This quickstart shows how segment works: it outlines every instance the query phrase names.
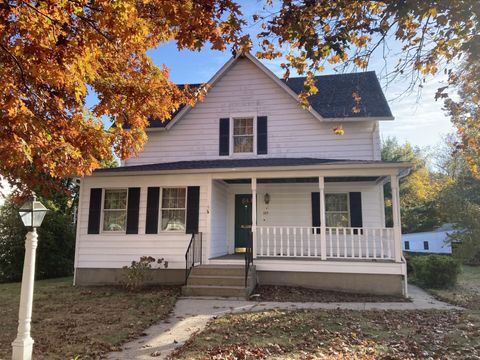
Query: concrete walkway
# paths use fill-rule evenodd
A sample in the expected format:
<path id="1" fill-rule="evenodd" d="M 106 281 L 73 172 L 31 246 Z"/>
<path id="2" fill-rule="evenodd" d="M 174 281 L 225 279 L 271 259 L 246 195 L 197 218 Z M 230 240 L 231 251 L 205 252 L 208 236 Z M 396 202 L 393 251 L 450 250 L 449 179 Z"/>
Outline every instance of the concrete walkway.
<path id="1" fill-rule="evenodd" d="M 182 345 L 193 334 L 204 329 L 209 320 L 225 314 L 273 309 L 286 309 L 290 310 L 301 309 L 340 309 L 363 310 L 426 310 L 430 309 L 441 310 L 460 310 L 460 308 L 438 301 L 421 289 L 409 284 L 409 296 L 413 302 L 367 303 L 321 303 L 309 302 L 303 303 L 281 302 L 261 302 L 238 300 L 206 298 L 202 299 L 194 298 L 182 298 L 177 302 L 173 312 L 167 320 L 159 324 L 152 326 L 145 331 L 146 336 L 125 344 L 122 351 L 108 354 L 108 359 L 164 359 L 177 347 Z"/>

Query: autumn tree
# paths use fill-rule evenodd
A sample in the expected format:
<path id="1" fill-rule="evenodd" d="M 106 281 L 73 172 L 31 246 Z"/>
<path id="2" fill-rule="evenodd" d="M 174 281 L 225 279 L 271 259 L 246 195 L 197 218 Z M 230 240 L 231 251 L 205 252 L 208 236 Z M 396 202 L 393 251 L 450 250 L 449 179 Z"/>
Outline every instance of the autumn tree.
<path id="1" fill-rule="evenodd" d="M 439 192 L 449 183 L 445 177 L 430 170 L 427 165 L 427 156 L 424 151 L 418 147 L 414 147 L 409 143 L 400 144 L 396 138 L 386 138 L 382 144 L 382 160 L 389 161 L 407 161 L 411 163 L 412 167 L 410 173 L 405 177 L 400 180 L 400 197 L 402 216 L 402 229 L 404 233 L 408 233 L 422 231 L 429 231 L 442 224 L 444 218 L 439 210 L 438 197 Z M 391 192 L 389 186 L 385 186 L 385 203 L 387 218 L 387 223 L 392 223 L 391 214 Z"/>
<path id="2" fill-rule="evenodd" d="M 144 130 L 149 118 L 167 119 L 182 104 L 193 104 L 201 95 L 201 89 L 180 89 L 169 80 L 168 68 L 156 66 L 146 54 L 147 50 L 174 39 L 180 49 L 198 50 L 207 44 L 213 49 L 224 50 L 230 43 L 235 50 L 249 41 L 238 33 L 243 23 L 239 6 L 231 0 L 138 1 L 134 0 L 112 1 L 104 0 L 5 0 L 0 5 L 0 163 L 0 176 L 21 189 L 35 190 L 39 187 L 45 192 L 58 189 L 59 180 L 69 176 L 87 174 L 99 165 L 99 161 L 112 159 L 112 149 L 123 160 L 141 149 L 146 137 Z M 91 90 L 98 96 L 99 102 L 91 110 L 85 107 L 86 96 Z M 111 119 L 113 126 L 107 130 L 99 119 L 106 116 Z M 131 130 L 123 129 L 125 122 Z"/>
<path id="3" fill-rule="evenodd" d="M 451 236 L 452 240 L 455 244 L 454 251 L 454 255 L 461 259 L 464 263 L 480 264 L 480 223 L 478 220 L 480 217 L 480 180 L 473 175 L 468 162 L 468 156 L 462 151 L 458 151 L 458 147 L 461 142 L 458 135 L 450 134 L 444 138 L 441 144 L 436 150 L 435 154 L 436 160 L 436 165 L 440 172 L 448 179 L 447 186 L 443 187 L 437 196 L 437 202 L 441 213 L 446 222 L 453 224 L 456 230 Z"/>
<path id="4" fill-rule="evenodd" d="M 205 87 L 180 89 L 168 79 L 168 68 L 155 66 L 145 51 L 172 40 L 181 49 L 198 50 L 207 45 L 216 50 L 231 49 L 236 53 L 249 49 L 251 44 L 249 37 L 241 32 L 247 22 L 235 0 L 117 0 L 4 0 L 0 6 L 0 175 L 21 188 L 34 189 L 40 184 L 43 189 L 55 189 L 59 180 L 66 176 L 87 174 L 99 164 L 99 160 L 112 158 L 111 149 L 123 160 L 142 149 L 146 136 L 144 129 L 149 119 L 166 119 L 183 104 L 193 104 L 204 95 Z M 292 70 L 306 75 L 305 90 L 300 96 L 305 104 L 309 95 L 316 91 L 312 77 L 327 64 L 366 69 L 373 54 L 380 52 L 390 66 L 389 81 L 408 76 L 410 88 L 420 84 L 430 75 L 443 71 L 448 75 L 449 85 L 467 94 L 480 88 L 478 72 L 479 38 L 479 4 L 478 0 L 372 1 L 344 0 L 282 0 L 274 2 L 266 0 L 266 10 L 253 18 L 263 26 L 258 38 L 260 49 L 256 56 L 269 59 L 283 56 L 285 60 L 282 64 L 287 78 Z M 472 157 L 479 154 L 478 135 L 478 116 L 465 116 L 468 102 L 478 105 L 478 96 L 470 96 L 467 101 L 458 101 L 453 108 L 459 131 L 463 134 L 461 150 L 471 149 Z M 400 44 L 398 63 L 390 64 L 387 43 L 393 41 Z M 85 100 L 89 90 L 97 95 L 99 102 L 91 109 L 86 109 Z M 114 125 L 107 130 L 103 127 L 100 117 L 108 117 Z M 447 96 L 446 87 L 438 91 L 438 97 Z M 352 94 L 361 104 L 361 96 Z"/>

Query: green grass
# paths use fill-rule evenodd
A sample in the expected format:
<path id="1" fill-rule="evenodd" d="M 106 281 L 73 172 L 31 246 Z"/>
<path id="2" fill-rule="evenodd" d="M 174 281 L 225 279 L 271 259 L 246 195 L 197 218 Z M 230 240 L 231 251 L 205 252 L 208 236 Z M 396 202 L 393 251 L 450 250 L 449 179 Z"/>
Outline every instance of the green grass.
<path id="1" fill-rule="evenodd" d="M 175 353 L 174 358 L 183 359 L 338 359 L 372 359 L 439 358 L 462 359 L 480 355 L 479 331 L 480 317 L 476 314 L 453 311 L 390 311 L 308 310 L 286 311 L 273 310 L 269 311 L 230 315 L 216 319 L 209 324 L 205 330 L 193 338 Z"/>
<path id="2" fill-rule="evenodd" d="M 98 358 L 106 352 L 117 349 L 119 345 L 127 340 L 138 336 L 150 325 L 166 317 L 173 307 L 179 292 L 178 287 L 151 287 L 135 293 L 129 292 L 119 287 L 72 287 L 72 278 L 61 278 L 48 280 L 36 281 L 35 286 L 32 326 L 32 336 L 34 340 L 34 359 L 69 359 L 77 355 L 82 359 Z M 8 359 L 11 355 L 11 343 L 16 337 L 20 288 L 20 283 L 0 284 L 0 359 Z"/>

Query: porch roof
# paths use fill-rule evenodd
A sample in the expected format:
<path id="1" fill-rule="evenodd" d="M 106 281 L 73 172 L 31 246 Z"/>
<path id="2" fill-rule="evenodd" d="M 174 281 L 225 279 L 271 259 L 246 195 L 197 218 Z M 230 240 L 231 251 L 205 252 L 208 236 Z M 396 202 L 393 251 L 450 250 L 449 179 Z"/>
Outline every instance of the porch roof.
<path id="1" fill-rule="evenodd" d="M 205 170 L 229 170 L 241 168 L 244 169 L 251 168 L 249 169 L 282 168 L 294 167 L 297 168 L 307 167 L 309 168 L 318 166 L 325 167 L 361 167 L 369 168 L 374 167 L 384 167 L 402 169 L 407 169 L 411 166 L 408 162 L 390 161 L 362 160 L 327 159 L 313 158 L 253 158 L 251 159 L 228 159 L 185 161 L 149 164 L 111 168 L 104 168 L 95 170 L 94 174 L 126 173 L 139 172 L 168 172 L 172 171 L 179 172 L 186 171 L 191 172 L 197 170 L 200 172 L 205 172 Z"/>

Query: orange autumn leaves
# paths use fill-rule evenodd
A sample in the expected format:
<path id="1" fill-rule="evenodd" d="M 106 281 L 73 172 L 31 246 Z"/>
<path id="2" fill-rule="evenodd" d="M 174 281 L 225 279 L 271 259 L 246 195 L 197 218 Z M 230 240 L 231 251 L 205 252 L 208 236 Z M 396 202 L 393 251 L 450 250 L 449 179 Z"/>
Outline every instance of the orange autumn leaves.
<path id="1" fill-rule="evenodd" d="M 0 175 L 22 189 L 56 191 L 59 178 L 88 174 L 99 165 L 99 161 L 112 158 L 112 149 L 121 158 L 129 157 L 141 149 L 146 138 L 144 129 L 150 116 L 164 120 L 183 104 L 192 104 L 205 93 L 200 89 L 179 89 L 169 79 L 168 69 L 155 66 L 145 51 L 169 40 L 175 40 L 180 48 L 198 50 L 207 44 L 215 49 L 223 50 L 230 45 L 239 50 L 249 46 L 248 39 L 241 36 L 239 30 L 244 23 L 238 5 L 231 0 L 201 1 L 135 1 L 46 0 L 40 1 L 4 1 L 0 6 L 0 111 Z M 91 109 L 86 108 L 86 98 L 91 93 L 97 93 L 98 103 Z M 100 119 L 109 117 L 114 125 L 109 129 L 105 129 Z M 123 123 L 128 123 L 132 131 L 123 130 Z"/>
<path id="2" fill-rule="evenodd" d="M 147 50 L 174 39 L 179 48 L 199 50 L 205 46 L 224 51 L 231 48 L 238 53 L 251 47 L 250 38 L 244 33 L 246 20 L 235 0 L 8 0 L 4 0 L 0 5 L 0 175 L 30 191 L 43 186 L 55 190 L 58 179 L 68 176 L 89 174 L 101 161 L 112 157 L 111 148 L 121 158 L 127 158 L 141 150 L 146 139 L 145 128 L 149 117 L 166 119 L 183 104 L 193 104 L 206 93 L 201 89 L 180 89 L 170 82 L 167 69 L 156 66 L 146 54 Z M 300 100 L 308 107 L 308 96 L 316 92 L 314 76 L 328 64 L 367 68 L 372 54 L 383 49 L 386 41 L 392 39 L 399 43 L 404 57 L 390 66 L 392 74 L 411 74 L 421 82 L 425 76 L 443 71 L 447 74 L 450 87 L 466 87 L 463 91 L 478 94 L 479 85 L 478 66 L 478 0 L 451 1 L 433 0 L 418 2 L 327 0 L 284 0 L 276 5 L 267 0 L 266 5 L 280 8 L 254 17 L 254 21 L 260 21 L 262 29 L 258 35 L 260 50 L 256 55 L 267 60 L 284 56 L 281 66 L 287 78 L 294 71 L 307 77 Z M 451 104 L 452 118 L 462 138 L 458 150 L 469 151 L 472 167 L 477 164 L 480 151 L 478 122 L 478 97 L 469 97 Z M 89 93 L 98 94 L 98 102 L 91 110 L 85 107 Z M 114 126 L 106 130 L 100 120 L 108 117 Z M 359 111 L 360 100 L 353 93 L 355 104 L 351 109 L 354 113 Z M 459 58 L 466 64 L 460 71 L 455 60 Z M 437 96 L 446 96 L 446 86 Z M 131 130 L 125 131 L 123 123 L 128 123 Z"/>

